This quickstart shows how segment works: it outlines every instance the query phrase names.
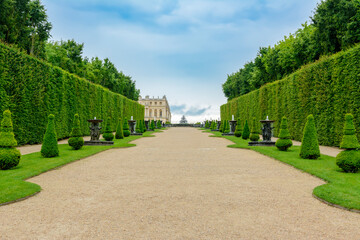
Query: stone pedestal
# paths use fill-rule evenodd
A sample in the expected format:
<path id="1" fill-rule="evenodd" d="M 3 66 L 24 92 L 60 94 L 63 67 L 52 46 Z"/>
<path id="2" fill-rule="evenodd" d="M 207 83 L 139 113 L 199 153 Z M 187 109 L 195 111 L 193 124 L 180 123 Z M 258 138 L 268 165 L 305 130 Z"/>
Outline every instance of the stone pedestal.
<path id="1" fill-rule="evenodd" d="M 272 128 L 272 123 L 276 121 L 272 120 L 269 120 L 267 119 L 265 120 L 260 120 L 260 121 L 263 125 L 262 129 L 262 133 L 263 141 L 257 142 L 259 141 L 253 142 L 249 142 L 249 146 L 275 146 L 275 142 L 271 141 L 273 126 Z"/>
<path id="2" fill-rule="evenodd" d="M 135 129 L 136 123 L 136 121 L 134 120 L 128 120 L 129 127 L 130 133 L 130 135 L 142 135 L 142 133 L 136 133 Z"/>
<path id="3" fill-rule="evenodd" d="M 84 141 L 84 145 L 112 145 L 115 143 L 112 141 L 100 141 L 100 129 L 101 131 L 100 123 L 104 121 L 103 120 L 97 119 L 89 119 L 91 120 L 86 120 L 91 123 L 90 127 L 90 132 L 91 140 L 89 141 Z"/>
<path id="4" fill-rule="evenodd" d="M 231 121 L 229 121 L 230 127 L 230 132 L 228 133 L 224 133 L 221 135 L 226 136 L 234 136 L 235 131 L 236 127 L 237 121 L 233 120 Z"/>

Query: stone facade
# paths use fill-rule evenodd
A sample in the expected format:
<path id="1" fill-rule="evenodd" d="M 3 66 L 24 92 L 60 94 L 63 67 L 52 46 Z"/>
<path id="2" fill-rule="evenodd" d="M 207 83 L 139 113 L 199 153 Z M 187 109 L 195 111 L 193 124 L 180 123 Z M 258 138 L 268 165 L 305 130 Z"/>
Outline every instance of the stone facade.
<path id="1" fill-rule="evenodd" d="M 143 105 L 145 106 L 145 120 L 160 120 L 164 123 L 169 122 L 171 122 L 171 114 L 169 105 L 166 97 L 164 94 L 163 98 L 151 98 L 147 96 L 143 99 L 140 95 L 138 102 Z"/>

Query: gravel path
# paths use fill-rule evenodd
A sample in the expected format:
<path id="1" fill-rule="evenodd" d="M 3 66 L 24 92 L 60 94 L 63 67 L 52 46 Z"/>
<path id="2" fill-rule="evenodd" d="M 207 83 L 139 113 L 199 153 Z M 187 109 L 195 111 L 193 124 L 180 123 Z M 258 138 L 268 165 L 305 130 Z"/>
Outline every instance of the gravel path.
<path id="1" fill-rule="evenodd" d="M 226 148 L 231 142 L 225 139 L 211 138 L 197 129 L 187 128 L 172 128 L 151 138 L 142 138 L 135 141 L 137 147 L 125 149 L 113 149 L 38 176 L 29 180 L 42 186 L 43 192 L 25 201 L 0 207 L 0 239 L 180 239 L 337 239 L 360 239 L 360 214 L 350 212 L 325 205 L 312 197 L 313 188 L 324 183 L 318 179 L 279 162 L 249 150 Z"/>

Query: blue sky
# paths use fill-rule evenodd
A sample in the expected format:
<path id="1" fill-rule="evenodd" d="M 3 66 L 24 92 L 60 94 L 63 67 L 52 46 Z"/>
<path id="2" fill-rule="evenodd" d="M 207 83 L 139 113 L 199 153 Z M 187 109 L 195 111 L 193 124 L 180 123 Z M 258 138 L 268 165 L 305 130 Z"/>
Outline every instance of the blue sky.
<path id="1" fill-rule="evenodd" d="M 142 96 L 150 95 L 156 97 L 166 95 L 172 110 L 173 122 L 178 122 L 184 113 L 190 122 L 219 117 L 219 107 L 226 102 L 221 85 L 226 81 L 227 75 L 235 72 L 247 62 L 254 58 L 260 46 L 266 46 L 273 45 L 287 35 L 296 31 L 305 21 L 309 21 L 318 1 L 314 0 L 246 0 L 142 0 L 125 0 L 121 1 L 109 0 L 42 0 L 47 10 L 49 18 L 53 25 L 52 40 L 71 39 L 85 44 L 84 55 L 90 57 L 109 58 L 118 68 L 126 74 L 132 76 L 141 92 Z"/>

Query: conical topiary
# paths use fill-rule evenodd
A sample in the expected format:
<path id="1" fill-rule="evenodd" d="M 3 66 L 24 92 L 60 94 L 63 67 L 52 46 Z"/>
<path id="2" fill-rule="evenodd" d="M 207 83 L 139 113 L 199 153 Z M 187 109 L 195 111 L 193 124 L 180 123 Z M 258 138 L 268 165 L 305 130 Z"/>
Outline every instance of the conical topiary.
<path id="1" fill-rule="evenodd" d="M 205 129 L 208 129 L 209 127 L 209 123 L 207 119 L 205 122 Z"/>
<path id="2" fill-rule="evenodd" d="M 220 132 L 223 132 L 223 126 L 224 128 L 223 123 L 225 121 L 221 121 L 219 129 Z"/>
<path id="3" fill-rule="evenodd" d="M 142 133 L 141 130 L 141 125 L 140 120 L 138 120 L 136 121 L 135 132 L 138 133 Z"/>
<path id="4" fill-rule="evenodd" d="M 234 133 L 236 137 L 241 137 L 242 133 L 242 129 L 241 122 L 240 118 L 238 118 L 236 127 L 235 132 L 236 133 Z"/>
<path id="5" fill-rule="evenodd" d="M 315 124 L 313 115 L 311 113 L 307 118 L 307 122 L 305 126 L 302 141 L 300 152 L 300 157 L 306 159 L 316 159 L 320 157 L 320 151 L 317 136 L 317 132 Z"/>
<path id="6" fill-rule="evenodd" d="M 103 138 L 107 141 L 112 141 L 114 139 L 114 135 L 111 129 L 110 122 L 111 124 L 111 119 L 112 118 L 108 117 L 105 127 L 105 129 L 103 134 Z"/>
<path id="7" fill-rule="evenodd" d="M 77 150 L 81 148 L 84 144 L 84 140 L 82 136 L 80 128 L 80 123 L 79 116 L 80 115 L 76 114 L 74 116 L 73 128 L 72 129 L 71 136 L 68 141 L 68 144 L 75 150 Z"/>
<path id="8" fill-rule="evenodd" d="M 216 130 L 215 125 L 215 121 L 212 121 L 211 126 L 211 130 Z"/>
<path id="9" fill-rule="evenodd" d="M 255 118 L 253 118 L 252 129 L 251 128 L 251 133 L 249 137 L 251 141 L 258 141 L 260 139 L 259 134 L 259 130 L 258 125 Z"/>
<path id="10" fill-rule="evenodd" d="M 10 169 L 18 165 L 20 161 L 21 157 L 21 154 L 19 150 L 15 148 L 17 146 L 17 142 L 15 139 L 13 131 L 13 126 L 11 118 L 11 113 L 9 110 L 5 110 L 3 114 L 3 118 L 1 122 L 0 137 L 0 169 L 5 170 Z"/>
<path id="11" fill-rule="evenodd" d="M 123 124 L 121 118 L 119 118 L 116 130 L 115 138 L 118 139 L 122 139 L 124 138 L 123 131 Z"/>
<path id="12" fill-rule="evenodd" d="M 288 148 L 292 146 L 292 143 L 290 134 L 287 127 L 287 118 L 283 116 L 280 127 L 279 139 L 276 141 L 275 146 L 281 151 L 287 151 Z"/>
<path id="13" fill-rule="evenodd" d="M 57 136 L 55 130 L 55 125 L 54 118 L 55 118 L 53 114 L 50 114 L 48 117 L 48 123 L 46 131 L 44 136 L 43 143 L 41 149 L 41 155 L 44 157 L 49 158 L 59 156 L 59 151 L 58 147 Z"/>
<path id="14" fill-rule="evenodd" d="M 230 125 L 228 120 L 225 121 L 225 126 L 224 133 L 229 133 L 230 131 Z"/>
<path id="15" fill-rule="evenodd" d="M 248 125 L 248 121 L 246 119 L 245 122 L 242 134 L 242 138 L 245 140 L 249 138 L 250 134 L 250 130 Z"/>
<path id="16" fill-rule="evenodd" d="M 146 120 L 142 120 L 143 132 L 146 132 L 147 131 L 145 121 Z"/>
<path id="17" fill-rule="evenodd" d="M 129 137 L 131 133 L 130 134 L 129 126 L 127 118 L 126 117 L 123 123 L 123 136 L 125 137 Z"/>
<path id="18" fill-rule="evenodd" d="M 336 164 L 346 172 L 350 172 L 354 173 L 358 171 L 360 168 L 360 151 L 357 150 L 360 146 L 360 145 L 356 136 L 355 133 L 356 132 L 353 121 L 353 115 L 351 114 L 346 114 L 345 119 L 344 129 L 344 133 L 340 146 L 340 148 L 345 149 L 345 150 L 339 153 L 336 157 Z"/>
<path id="19" fill-rule="evenodd" d="M 155 129 L 155 124 L 154 120 L 151 120 L 150 129 L 154 131 Z"/>
<path id="20" fill-rule="evenodd" d="M 157 128 L 160 129 L 162 128 L 161 121 L 159 119 L 157 122 Z"/>

